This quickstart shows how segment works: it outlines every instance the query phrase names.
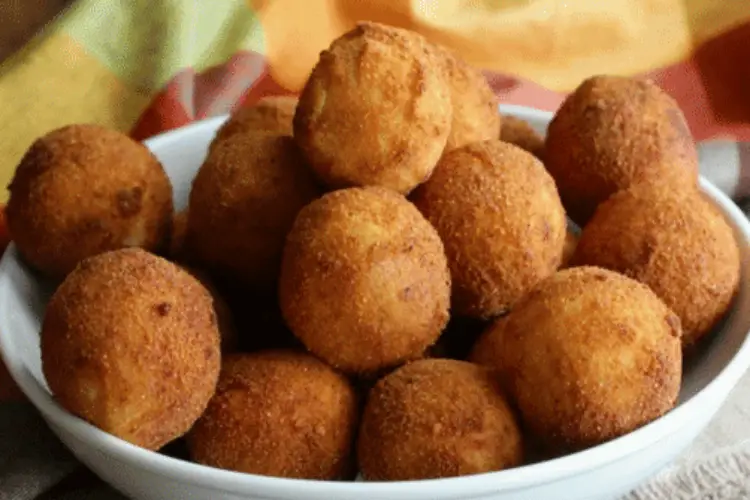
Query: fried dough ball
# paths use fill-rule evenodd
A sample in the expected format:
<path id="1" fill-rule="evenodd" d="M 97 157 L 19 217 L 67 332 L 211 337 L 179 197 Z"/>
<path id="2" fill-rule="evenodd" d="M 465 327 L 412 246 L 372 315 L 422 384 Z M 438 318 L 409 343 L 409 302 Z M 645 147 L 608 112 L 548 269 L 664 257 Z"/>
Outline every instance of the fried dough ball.
<path id="1" fill-rule="evenodd" d="M 469 145 L 446 153 L 438 164 L 432 177 L 413 193 L 413 202 L 437 230 L 443 240 L 451 269 L 452 281 L 452 311 L 459 315 L 480 318 L 490 318 L 504 313 L 532 287 L 555 271 L 561 262 L 566 230 L 566 218 L 554 182 L 538 159 L 520 148 L 495 139 Z"/>
<path id="2" fill-rule="evenodd" d="M 579 239 L 579 234 L 574 231 L 569 227 L 567 228 L 564 246 L 563 251 L 563 255 L 562 260 L 560 265 L 560 269 L 568 267 L 573 256 L 575 252 Z"/>
<path id="3" fill-rule="evenodd" d="M 532 154 L 543 161 L 544 147 L 544 138 L 526 121 L 511 115 L 504 115 L 502 118 L 502 124 L 499 136 L 500 140 L 513 144 L 523 149 Z"/>
<path id="4" fill-rule="evenodd" d="M 138 446 L 155 450 L 186 433 L 202 413 L 215 390 L 220 368 L 220 339 L 210 294 L 194 277 L 176 265 L 140 249 L 121 249 L 85 259 L 65 278 L 48 303 L 41 331 L 41 352 L 43 373 L 54 396 L 63 407 L 103 430 Z"/>
<path id="5" fill-rule="evenodd" d="M 450 91 L 452 110 L 452 123 L 445 150 L 450 150 L 475 142 L 498 138 L 501 128 L 501 116 L 498 110 L 498 102 L 496 97 L 484 76 L 480 70 L 469 65 L 458 56 L 449 50 L 437 47 L 445 61 L 445 67 Z"/>
<path id="6" fill-rule="evenodd" d="M 718 210 L 695 191 L 681 192 L 665 186 L 638 185 L 616 194 L 599 206 L 594 216 L 584 229 L 571 265 L 593 265 L 617 271 L 646 284 L 680 317 L 683 331 L 683 346 L 687 347 L 704 337 L 723 317 L 729 308 L 739 286 L 740 262 L 739 249 L 731 228 Z"/>
<path id="7" fill-rule="evenodd" d="M 634 78 L 614 76 L 595 76 L 584 81 L 564 102 L 549 125 L 546 141 L 545 164 L 556 181 L 561 197 L 570 217 L 581 227 L 585 225 L 598 205 L 614 193 L 635 183 L 662 182 L 673 185 L 675 189 L 695 188 L 697 182 L 698 160 L 695 145 L 680 108 L 672 98 L 651 82 Z"/>
<path id="8" fill-rule="evenodd" d="M 548 451 L 570 451 L 598 444 L 635 430 L 668 412 L 676 403 L 681 383 L 682 363 L 680 320 L 647 286 L 612 271 L 591 267 L 578 267 L 560 271 L 543 282 L 506 317 L 496 321 L 484 335 L 497 338 L 481 338 L 470 359 L 495 366 L 520 412 L 524 426 Z"/>
<path id="9" fill-rule="evenodd" d="M 368 480 L 411 480 L 459 476 L 500 470 L 520 465 L 523 457 L 522 438 L 516 419 L 504 397 L 496 378 L 490 370 L 464 361 L 441 359 L 430 359 L 411 362 L 381 379 L 369 393 L 362 419 L 358 441 L 358 462 L 363 476 Z"/>
<path id="10" fill-rule="evenodd" d="M 378 185 L 406 194 L 429 176 L 443 151 L 451 128 L 452 113 L 451 94 L 444 70 L 443 59 L 435 48 L 417 33 L 375 23 L 364 22 L 334 41 L 328 50 L 323 51 L 302 92 L 293 122 L 295 138 L 318 176 L 331 188 Z"/>
<path id="11" fill-rule="evenodd" d="M 146 147 L 119 132 L 96 125 L 71 125 L 52 131 L 35 141 L 24 155 L 9 186 L 10 196 L 6 211 L 8 225 L 17 248 L 26 261 L 44 274 L 57 279 L 63 278 L 83 259 L 106 251 L 126 247 L 141 247 L 151 251 L 161 251 L 168 241 L 173 209 L 171 184 L 160 163 Z"/>
<path id="12" fill-rule="evenodd" d="M 216 393 L 204 414 L 188 435 L 188 444 L 191 456 L 198 463 L 241 472 L 290 478 L 332 480 L 348 478 L 353 469 L 353 448 L 358 419 L 357 397 L 352 385 L 345 377 L 312 356 L 292 351 L 274 350 L 250 354 L 231 355 L 224 362 Z"/>
<path id="13" fill-rule="evenodd" d="M 273 289 L 276 283 L 284 240 L 299 210 L 319 195 L 319 188 L 291 137 L 260 132 L 236 135 L 223 141 L 213 149 L 195 177 L 190 195 L 186 243 L 196 261 L 209 270 L 225 278 L 234 280 L 254 289 Z"/>
<path id="14" fill-rule="evenodd" d="M 280 305 L 286 323 L 309 350 L 335 367 L 350 373 L 371 373 L 418 357 L 437 339 L 447 322 L 450 297 L 450 276 L 443 246 L 436 231 L 404 197 L 384 187 L 346 188 L 329 193 L 307 206 L 300 212 L 288 237 L 284 252 L 280 278 Z"/>
<path id="15" fill-rule="evenodd" d="M 273 96 L 264 98 L 252 105 L 242 107 L 231 115 L 225 123 L 218 130 L 210 148 L 227 138 L 237 134 L 243 134 L 257 132 L 266 132 L 276 135 L 286 135 L 290 136 L 294 133 L 292 123 L 297 103 L 297 98 L 290 96 Z"/>

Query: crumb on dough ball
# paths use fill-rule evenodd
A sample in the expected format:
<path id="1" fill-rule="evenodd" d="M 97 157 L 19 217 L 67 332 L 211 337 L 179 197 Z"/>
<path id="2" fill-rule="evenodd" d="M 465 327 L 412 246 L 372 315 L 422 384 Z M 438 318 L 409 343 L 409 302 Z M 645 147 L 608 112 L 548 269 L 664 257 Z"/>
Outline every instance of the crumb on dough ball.
<path id="1" fill-rule="evenodd" d="M 596 445 L 630 432 L 662 416 L 674 407 L 678 397 L 682 373 L 681 331 L 679 318 L 645 285 L 612 271 L 591 267 L 578 267 L 561 271 L 544 281 L 507 316 L 495 322 L 478 342 L 471 356 L 473 361 L 491 366 L 497 370 L 503 384 L 520 412 L 523 425 L 543 449 L 556 452 L 566 452 Z"/>
<path id="2" fill-rule="evenodd" d="M 523 149 L 532 154 L 541 160 L 543 160 L 545 146 L 543 137 L 526 121 L 517 117 L 505 114 L 502 118 L 502 124 L 499 137 L 501 141 L 513 144 Z"/>
<path id="3" fill-rule="evenodd" d="M 272 96 L 263 98 L 251 105 L 245 105 L 230 115 L 226 122 L 219 128 L 214 139 L 211 144 L 210 149 L 220 142 L 236 134 L 263 132 L 274 134 L 291 136 L 293 132 L 292 122 L 297 104 L 297 98 L 290 96 Z"/>
<path id="4" fill-rule="evenodd" d="M 211 151 L 194 180 L 190 194 L 186 243 L 195 262 L 224 278 L 233 280 L 255 289 L 273 289 L 276 283 L 284 240 L 299 210 L 319 195 L 320 190 L 291 137 L 264 133 L 233 135 Z"/>
<path id="5" fill-rule="evenodd" d="M 522 437 L 516 419 L 500 388 L 496 377 L 489 369 L 462 361 L 443 359 L 429 359 L 411 362 L 382 378 L 369 392 L 358 439 L 358 460 L 362 474 L 368 480 L 412 480 L 459 476 L 500 470 L 520 465 L 523 457 Z"/>
<path id="6" fill-rule="evenodd" d="M 50 277 L 61 279 L 83 259 L 103 252 L 125 247 L 141 247 L 151 251 L 161 251 L 168 241 L 173 211 L 171 184 L 160 163 L 146 147 L 119 132 L 96 125 L 69 125 L 50 132 L 35 141 L 22 157 L 9 186 L 10 196 L 6 211 L 9 228 L 19 252 L 28 263 Z"/>
<path id="7" fill-rule="evenodd" d="M 501 116 L 498 110 L 498 102 L 496 97 L 483 74 L 479 69 L 469 65 L 454 52 L 438 46 L 438 50 L 444 59 L 446 75 L 450 90 L 452 110 L 452 123 L 445 150 L 451 150 L 475 142 L 498 138 L 501 128 Z"/>
<path id="8" fill-rule="evenodd" d="M 235 471 L 279 477 L 326 480 L 347 479 L 353 471 L 353 449 L 358 420 L 357 398 L 354 388 L 346 378 L 312 356 L 292 351 L 272 350 L 251 354 L 237 354 L 228 356 L 223 365 L 216 393 L 204 414 L 188 435 L 188 444 L 191 456 L 198 463 Z"/>
<path id="9" fill-rule="evenodd" d="M 693 189 L 697 184 L 698 160 L 695 145 L 681 110 L 671 97 L 650 81 L 635 78 L 614 76 L 595 76 L 584 81 L 564 102 L 549 125 L 546 141 L 545 165 L 555 179 L 564 204 L 571 218 L 580 226 L 584 226 L 598 205 L 616 192 L 636 183 L 652 182 L 670 184 L 676 189 Z"/>
<path id="10" fill-rule="evenodd" d="M 285 246 L 280 279 L 280 303 L 283 315 L 292 332 L 315 354 L 341 370 L 356 373 L 376 372 L 418 357 L 437 339 L 447 322 L 450 297 L 450 276 L 443 246 L 435 230 L 403 196 L 384 188 L 370 187 L 344 189 L 329 193 L 305 207 L 299 214 Z"/>
<path id="11" fill-rule="evenodd" d="M 436 49 L 417 33 L 375 23 L 363 22 L 337 39 L 322 53 L 301 94 L 294 120 L 294 136 L 319 178 L 331 188 L 377 185 L 406 194 L 429 176 L 443 151 L 451 128 L 452 112 L 450 92 L 441 58 Z"/>
<path id="12" fill-rule="evenodd" d="M 599 206 L 593 217 L 584 229 L 571 265 L 593 265 L 617 271 L 648 285 L 681 319 L 684 347 L 693 344 L 705 336 L 726 314 L 738 289 L 740 276 L 740 252 L 732 230 L 719 211 L 696 191 L 681 192 L 668 186 L 637 185 L 616 194 Z"/>
<path id="13" fill-rule="evenodd" d="M 561 261 L 566 229 L 565 213 L 553 181 L 539 160 L 520 148 L 494 139 L 452 150 L 444 155 L 431 178 L 414 192 L 412 199 L 419 209 L 438 231 L 445 246 L 451 270 L 453 288 L 452 309 L 455 314 L 479 318 L 490 318 L 505 313 L 535 285 L 557 269 Z"/>
<path id="14" fill-rule="evenodd" d="M 54 397 L 67 410 L 107 432 L 138 446 L 154 450 L 185 434 L 202 413 L 214 392 L 220 368 L 220 339 L 210 294 L 196 279 L 176 265 L 140 249 L 121 249 L 85 259 L 68 275 L 49 301 L 42 325 L 41 338 L 42 370 Z"/>

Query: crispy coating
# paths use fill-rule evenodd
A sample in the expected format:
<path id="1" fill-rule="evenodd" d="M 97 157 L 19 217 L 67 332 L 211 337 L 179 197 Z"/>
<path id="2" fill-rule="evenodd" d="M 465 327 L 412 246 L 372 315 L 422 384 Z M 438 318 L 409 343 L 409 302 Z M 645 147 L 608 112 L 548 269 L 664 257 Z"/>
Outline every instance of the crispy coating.
<path id="1" fill-rule="evenodd" d="M 344 479 L 352 472 L 354 439 L 358 422 L 357 398 L 353 386 L 345 377 L 312 356 L 291 351 L 275 350 L 249 354 L 230 355 L 224 362 L 217 390 L 206 411 L 187 437 L 191 457 L 199 463 L 235 471 L 281 477 L 328 480 Z"/>
<path id="2" fill-rule="evenodd" d="M 194 180 L 189 200 L 189 212 L 186 243 L 195 260 L 211 271 L 225 278 L 234 280 L 254 289 L 273 289 L 277 279 L 282 249 L 286 235 L 300 209 L 319 195 L 319 189 L 292 137 L 263 133 L 248 133 L 228 138 L 212 150 Z"/>
<path id="3" fill-rule="evenodd" d="M 184 434 L 201 415 L 215 390 L 220 368 L 220 339 L 210 294 L 195 278 L 176 265 L 140 249 L 121 249 L 85 259 L 66 278 L 49 301 L 43 322 L 41 336 L 42 370 L 52 393 L 64 408 L 109 433 L 139 446 L 154 450 Z"/>
<path id="4" fill-rule="evenodd" d="M 698 160 L 693 140 L 682 113 L 676 102 L 656 85 L 648 81 L 635 78 L 610 76 L 597 76 L 585 80 L 564 102 L 549 125 L 546 141 L 545 163 L 556 182 L 568 214 L 582 228 L 592 215 L 597 205 L 616 192 L 635 183 L 651 182 L 668 183 L 676 189 L 694 188 L 697 182 Z"/>
<path id="5" fill-rule="evenodd" d="M 495 367 L 521 414 L 524 427 L 547 450 L 559 452 L 579 449 L 601 443 L 632 431 L 663 415 L 675 406 L 680 388 L 682 369 L 681 331 L 679 318 L 645 285 L 615 272 L 594 267 L 578 267 L 560 271 L 543 282 L 506 317 L 495 322 L 484 335 L 497 338 L 481 338 L 470 359 Z"/>
<path id="6" fill-rule="evenodd" d="M 429 176 L 445 147 L 450 130 L 452 117 L 451 94 L 440 55 L 421 35 L 393 27 L 364 21 L 337 39 L 323 52 L 302 92 L 293 122 L 295 138 L 318 176 L 331 188 L 374 185 L 386 187 L 406 194 Z"/>
<path id="7" fill-rule="evenodd" d="M 411 362 L 381 379 L 369 393 L 362 420 L 358 441 L 358 462 L 363 476 L 368 480 L 410 480 L 459 476 L 500 470 L 520 465 L 523 457 L 522 438 L 517 422 L 492 372 L 485 368 L 462 361 L 443 359 L 431 359 Z"/>
<path id="8" fill-rule="evenodd" d="M 566 233 L 565 241 L 563 251 L 563 255 L 561 263 L 559 268 L 563 269 L 569 266 L 575 252 L 580 236 L 577 232 L 575 232 L 572 228 L 568 227 Z"/>
<path id="9" fill-rule="evenodd" d="M 219 128 L 214 139 L 210 145 L 210 149 L 223 140 L 236 134 L 243 134 L 257 132 L 264 132 L 289 136 L 293 135 L 293 128 L 292 123 L 297 103 L 297 98 L 290 96 L 272 96 L 263 98 L 253 105 L 242 107 L 231 115 L 223 125 Z"/>
<path id="10" fill-rule="evenodd" d="M 517 117 L 510 115 L 504 115 L 502 118 L 502 123 L 499 136 L 500 140 L 513 144 L 529 152 L 541 160 L 544 160 L 544 138 L 527 122 Z"/>
<path id="11" fill-rule="evenodd" d="M 106 251 L 126 247 L 141 247 L 151 251 L 160 251 L 167 244 L 173 212 L 171 184 L 161 165 L 146 147 L 119 132 L 94 125 L 70 125 L 50 132 L 33 143 L 22 158 L 9 185 L 10 197 L 6 211 L 9 228 L 14 241 L 25 260 L 44 274 L 61 279 L 83 259 Z"/>
<path id="12" fill-rule="evenodd" d="M 665 186 L 636 185 L 627 190 L 619 192 L 599 206 L 594 216 L 584 229 L 571 265 L 593 265 L 617 271 L 646 284 L 680 317 L 683 330 L 683 346 L 687 347 L 705 336 L 728 311 L 739 285 L 740 261 L 739 249 L 731 228 L 718 210 L 695 191 L 681 192 Z"/>
<path id="13" fill-rule="evenodd" d="M 468 64 L 452 51 L 439 47 L 439 51 L 444 59 L 445 69 L 450 91 L 452 110 L 452 123 L 445 150 L 451 150 L 475 142 L 498 138 L 501 128 L 501 116 L 498 110 L 498 101 L 482 72 L 478 69 Z"/>
<path id="14" fill-rule="evenodd" d="M 520 148 L 496 139 L 468 145 L 444 154 L 431 179 L 414 191 L 413 202 L 437 230 L 443 240 L 451 269 L 452 281 L 452 310 L 459 315 L 480 318 L 490 318 L 504 313 L 532 287 L 557 269 L 561 261 L 566 229 L 566 217 L 554 183 L 539 160 Z"/>
<path id="15" fill-rule="evenodd" d="M 283 315 L 292 332 L 315 354 L 341 370 L 357 373 L 374 372 L 418 357 L 437 339 L 447 322 L 450 297 L 450 276 L 442 243 L 436 231 L 404 197 L 384 187 L 347 188 L 329 193 L 302 209 L 289 235 L 284 253 L 280 279 L 280 304 Z"/>

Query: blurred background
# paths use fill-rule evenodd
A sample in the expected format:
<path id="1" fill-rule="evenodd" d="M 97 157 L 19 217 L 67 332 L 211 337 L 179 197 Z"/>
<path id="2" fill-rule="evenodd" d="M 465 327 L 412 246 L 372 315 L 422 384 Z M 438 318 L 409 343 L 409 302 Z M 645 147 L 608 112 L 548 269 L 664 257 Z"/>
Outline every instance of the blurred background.
<path id="1" fill-rule="evenodd" d="M 40 29 L 64 9 L 72 0 L 0 0 L 0 61 L 5 59 L 24 45 Z"/>

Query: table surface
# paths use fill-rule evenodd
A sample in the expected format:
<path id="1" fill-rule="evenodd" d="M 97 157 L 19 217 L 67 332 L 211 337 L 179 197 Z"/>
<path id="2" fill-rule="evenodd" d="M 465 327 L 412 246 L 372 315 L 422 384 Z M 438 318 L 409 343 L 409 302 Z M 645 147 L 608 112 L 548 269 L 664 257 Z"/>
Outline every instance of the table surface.
<path id="1" fill-rule="evenodd" d="M 73 0 L 0 0 L 0 62 L 20 48 L 41 28 L 52 19 L 66 6 Z"/>

